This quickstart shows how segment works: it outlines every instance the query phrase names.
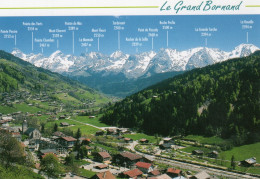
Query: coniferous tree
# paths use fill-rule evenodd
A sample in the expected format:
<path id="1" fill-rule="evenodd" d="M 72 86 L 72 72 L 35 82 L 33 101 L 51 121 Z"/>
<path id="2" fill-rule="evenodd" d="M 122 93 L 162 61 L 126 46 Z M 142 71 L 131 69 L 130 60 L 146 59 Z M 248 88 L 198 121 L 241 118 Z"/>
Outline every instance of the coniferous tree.
<path id="1" fill-rule="evenodd" d="M 56 122 L 54 125 L 53 131 L 55 132 L 58 131 L 58 126 Z"/>
<path id="2" fill-rule="evenodd" d="M 75 138 L 78 139 L 81 137 L 81 131 L 79 127 L 75 135 Z"/>
<path id="3" fill-rule="evenodd" d="M 231 168 L 234 170 L 236 166 L 235 158 L 233 154 L 231 158 Z"/>

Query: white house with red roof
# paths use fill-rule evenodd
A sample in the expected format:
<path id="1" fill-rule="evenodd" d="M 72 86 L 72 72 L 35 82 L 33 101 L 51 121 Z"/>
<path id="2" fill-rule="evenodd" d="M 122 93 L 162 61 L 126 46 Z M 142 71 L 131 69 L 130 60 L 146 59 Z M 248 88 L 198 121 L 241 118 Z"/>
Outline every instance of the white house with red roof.
<path id="1" fill-rule="evenodd" d="M 61 137 L 57 139 L 58 143 L 64 147 L 67 148 L 72 148 L 77 140 L 77 139 L 74 138 L 70 136 L 66 136 L 68 137 Z"/>
<path id="2" fill-rule="evenodd" d="M 167 171 L 167 175 L 168 175 L 173 178 L 176 177 L 181 176 L 182 172 L 180 169 L 170 168 L 168 168 Z"/>
<path id="3" fill-rule="evenodd" d="M 138 162 L 134 165 L 144 173 L 148 173 L 152 171 L 153 171 L 153 167 L 151 163 L 142 162 Z"/>

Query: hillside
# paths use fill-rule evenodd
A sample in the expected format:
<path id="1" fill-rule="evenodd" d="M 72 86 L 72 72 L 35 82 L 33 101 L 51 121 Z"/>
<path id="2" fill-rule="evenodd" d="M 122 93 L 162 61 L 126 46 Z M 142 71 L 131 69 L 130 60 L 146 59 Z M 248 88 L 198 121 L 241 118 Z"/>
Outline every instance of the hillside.
<path id="1" fill-rule="evenodd" d="M 259 51 L 250 56 L 229 60 L 224 62 L 202 68 L 198 68 L 164 81 L 128 97 L 109 108 L 104 116 L 101 120 L 108 124 L 133 128 L 140 130 L 148 134 L 173 135 L 180 135 L 195 134 L 209 136 L 220 136 L 224 138 L 230 138 L 235 144 L 239 144 L 260 141 L 260 80 L 260 53 Z"/>
<path id="2" fill-rule="evenodd" d="M 8 101 L 11 99 L 17 100 L 19 98 L 25 97 L 27 93 L 40 95 L 45 98 L 51 98 L 55 101 L 56 100 L 63 102 L 64 104 L 78 106 L 84 103 L 94 103 L 97 105 L 101 105 L 109 102 L 109 99 L 105 96 L 88 87 L 70 79 L 59 74 L 51 72 L 51 71 L 36 67 L 31 64 L 20 59 L 10 54 L 0 50 L 0 86 L 1 100 Z M 21 92 L 18 96 L 15 92 Z M 7 96 L 9 92 L 10 96 Z M 40 98 L 40 96 L 37 97 Z"/>

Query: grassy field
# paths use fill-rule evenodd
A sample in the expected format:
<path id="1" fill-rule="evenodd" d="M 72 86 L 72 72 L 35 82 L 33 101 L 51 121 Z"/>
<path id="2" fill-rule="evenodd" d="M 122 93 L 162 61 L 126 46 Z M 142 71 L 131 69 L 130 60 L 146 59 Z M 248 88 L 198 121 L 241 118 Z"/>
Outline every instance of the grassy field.
<path id="1" fill-rule="evenodd" d="M 75 98 L 71 96 L 66 93 L 59 93 L 61 94 L 56 94 L 55 97 L 56 97 L 64 103 L 76 104 L 80 104 L 81 102 Z"/>
<path id="2" fill-rule="evenodd" d="M 60 126 L 60 123 L 63 122 L 69 123 L 71 125 L 79 125 L 79 123 L 77 123 L 77 122 L 66 119 L 61 119 L 63 120 L 58 120 L 51 122 L 47 122 L 45 127 L 47 127 L 47 128 L 54 125 L 55 123 L 59 125 L 57 126 Z"/>
<path id="3" fill-rule="evenodd" d="M 239 161 L 247 159 L 252 157 L 256 157 L 257 161 L 260 162 L 260 142 L 257 143 L 248 145 L 246 145 L 238 147 L 234 147 L 232 150 L 221 152 L 220 155 L 221 156 L 225 157 L 228 160 L 230 160 L 233 154 L 234 156 L 236 161 Z"/>
<path id="4" fill-rule="evenodd" d="M 99 119 L 100 119 L 102 115 L 100 114 L 98 115 L 94 118 L 90 118 L 87 116 L 78 116 L 72 119 L 82 122 L 87 123 L 94 125 L 98 127 L 105 127 L 109 126 L 105 124 L 100 122 Z"/>
<path id="5" fill-rule="evenodd" d="M 98 92 L 84 91 L 79 91 L 74 93 L 77 96 L 75 97 L 70 95 L 66 93 L 64 93 L 56 94 L 55 96 L 64 103 L 76 104 L 80 104 L 83 103 L 79 100 L 91 100 L 91 101 L 95 100 L 95 106 L 97 105 L 101 105 L 106 104 L 112 100 L 106 96 L 102 94 L 96 93 Z"/>
<path id="6" fill-rule="evenodd" d="M 4 167 L 0 165 L 0 178 L 3 179 L 8 179 L 12 178 L 19 179 L 43 179 L 45 178 L 36 173 L 32 172 L 33 171 L 24 166 L 18 165 L 7 168 Z"/>
<path id="7" fill-rule="evenodd" d="M 88 164 L 86 165 L 90 164 L 90 162 L 83 160 L 77 160 L 73 161 L 79 166 L 84 165 Z"/>
<path id="8" fill-rule="evenodd" d="M 85 177 L 90 178 L 96 174 L 95 172 L 87 170 L 80 168 L 79 167 L 79 171 L 80 175 Z"/>
<path id="9" fill-rule="evenodd" d="M 95 134 L 98 130 L 99 132 L 99 129 L 86 125 L 84 125 L 80 124 L 82 125 L 78 125 L 70 127 L 69 128 L 74 132 L 76 132 L 78 129 L 79 127 L 83 136 L 84 135 Z"/>
<path id="10" fill-rule="evenodd" d="M 46 128 L 50 128 L 54 126 L 55 123 L 59 124 L 58 125 L 60 130 L 65 127 L 62 127 L 60 127 L 60 123 L 62 122 L 66 122 L 74 126 L 69 126 L 65 128 L 67 128 L 71 129 L 74 133 L 75 132 L 80 128 L 82 135 L 96 134 L 95 133 L 100 129 L 95 128 L 91 126 L 85 125 L 75 121 L 73 121 L 66 119 L 61 119 L 63 120 L 59 120 L 51 122 L 46 123 Z"/>
<path id="11" fill-rule="evenodd" d="M 188 140 L 197 141 L 197 142 L 205 144 L 218 145 L 223 144 L 221 143 L 225 142 L 225 140 L 219 137 L 206 137 L 194 135 L 189 135 L 184 138 L 184 139 Z"/>
<path id="12" fill-rule="evenodd" d="M 106 96 L 105 95 L 94 92 L 92 93 L 88 91 L 84 92 L 86 93 L 81 94 L 77 93 L 78 96 L 82 98 L 87 98 L 93 100 L 95 99 L 96 100 L 96 104 L 105 104 L 109 102 L 110 101 L 112 100 L 110 99 Z"/>
<path id="13" fill-rule="evenodd" d="M 192 153 L 193 150 L 201 150 L 205 153 L 208 153 L 212 151 L 212 150 L 202 147 L 188 146 L 190 147 L 188 147 L 181 149 L 181 151 L 188 152 L 188 153 Z"/>
<path id="14" fill-rule="evenodd" d="M 44 110 L 35 106 L 30 106 L 27 104 L 24 103 L 20 104 L 14 104 L 13 107 L 5 106 L 0 106 L 0 110 L 2 114 L 7 114 L 20 111 L 22 112 L 37 113 L 39 111 L 45 112 L 44 111 Z"/>
<path id="15" fill-rule="evenodd" d="M 246 172 L 250 173 L 259 174 L 260 174 L 260 167 L 250 167 L 246 169 Z"/>
<path id="16" fill-rule="evenodd" d="M 139 140 L 143 138 L 148 139 L 150 143 L 155 143 L 157 140 L 155 136 L 150 136 L 145 134 L 139 133 L 135 133 L 137 134 L 125 134 L 124 137 L 130 138 L 134 140 Z"/>
<path id="17" fill-rule="evenodd" d="M 38 104 L 38 107 L 41 108 L 48 110 L 51 110 L 55 108 L 56 107 L 51 106 L 50 107 L 48 102 L 42 102 L 39 100 L 28 100 L 28 103 L 34 104 Z"/>

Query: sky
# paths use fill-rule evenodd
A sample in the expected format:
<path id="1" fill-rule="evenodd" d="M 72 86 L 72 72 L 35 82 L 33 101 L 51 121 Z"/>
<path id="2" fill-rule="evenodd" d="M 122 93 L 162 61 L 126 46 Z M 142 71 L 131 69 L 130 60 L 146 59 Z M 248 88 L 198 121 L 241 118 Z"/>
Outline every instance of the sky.
<path id="1" fill-rule="evenodd" d="M 210 15 L 204 16 L 200 15 L 188 16 L 182 15 L 178 16 L 90 16 L 32 17 L 0 17 L 0 49 L 10 52 L 16 47 L 25 53 L 42 53 L 47 56 L 58 50 L 62 51 L 65 54 L 72 54 L 79 55 L 86 52 L 100 52 L 108 55 L 118 50 L 130 54 L 134 54 L 152 50 L 156 52 L 163 48 L 170 48 L 179 50 L 179 51 L 197 47 L 201 47 L 218 48 L 225 51 L 231 51 L 237 46 L 243 43 L 249 43 L 260 47 L 260 15 Z M 119 22 L 124 25 L 113 25 L 113 22 Z M 49 32 L 58 29 L 66 32 Z M 250 23 L 244 24 L 244 30 L 242 27 L 241 21 Z M 130 41 L 137 38 L 144 41 Z M 160 22 L 164 21 L 168 23 L 163 25 Z M 100 28 L 102 32 L 94 32 Z M 71 24 L 76 21 L 77 25 Z M 84 39 L 89 41 L 82 42 Z M 37 24 L 39 25 L 32 25 L 32 23 Z M 144 31 L 148 28 L 148 32 Z"/>

